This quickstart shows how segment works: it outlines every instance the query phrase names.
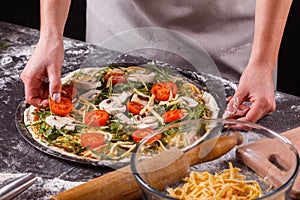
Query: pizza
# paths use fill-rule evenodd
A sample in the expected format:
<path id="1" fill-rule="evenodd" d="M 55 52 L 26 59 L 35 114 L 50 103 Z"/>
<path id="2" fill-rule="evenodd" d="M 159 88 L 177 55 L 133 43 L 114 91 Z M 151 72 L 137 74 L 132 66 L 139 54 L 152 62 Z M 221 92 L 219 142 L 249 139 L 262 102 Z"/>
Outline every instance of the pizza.
<path id="1" fill-rule="evenodd" d="M 61 102 L 57 103 L 49 99 L 49 108 L 40 109 L 31 105 L 24 112 L 24 120 L 27 129 L 35 140 L 46 147 L 65 155 L 84 160 L 93 160 L 101 163 L 128 162 L 132 151 L 142 139 L 162 127 L 182 121 L 202 118 L 206 119 L 217 118 L 219 109 L 215 100 L 208 92 L 201 90 L 190 80 L 169 67 L 163 67 L 154 61 L 138 66 L 121 67 L 115 64 L 99 68 L 83 68 L 71 72 L 62 78 Z M 178 135 L 179 129 L 160 134 L 147 143 L 152 149 L 160 149 L 170 145 L 180 145 L 181 139 Z"/>

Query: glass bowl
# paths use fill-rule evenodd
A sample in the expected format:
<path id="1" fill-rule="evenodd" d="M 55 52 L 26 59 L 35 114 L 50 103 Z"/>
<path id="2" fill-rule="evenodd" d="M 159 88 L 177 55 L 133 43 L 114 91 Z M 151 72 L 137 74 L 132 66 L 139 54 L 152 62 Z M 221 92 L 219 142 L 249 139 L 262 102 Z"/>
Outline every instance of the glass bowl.
<path id="1" fill-rule="evenodd" d="M 187 121 L 172 124 L 165 127 L 144 138 L 137 146 L 131 158 L 131 167 L 133 174 L 139 185 L 143 199 L 151 200 L 172 199 L 234 199 L 238 196 L 242 196 L 246 199 L 284 199 L 289 196 L 296 177 L 298 173 L 299 157 L 297 151 L 290 141 L 271 130 L 260 125 L 234 120 L 212 119 L 208 120 L 202 119 L 197 120 Z"/>

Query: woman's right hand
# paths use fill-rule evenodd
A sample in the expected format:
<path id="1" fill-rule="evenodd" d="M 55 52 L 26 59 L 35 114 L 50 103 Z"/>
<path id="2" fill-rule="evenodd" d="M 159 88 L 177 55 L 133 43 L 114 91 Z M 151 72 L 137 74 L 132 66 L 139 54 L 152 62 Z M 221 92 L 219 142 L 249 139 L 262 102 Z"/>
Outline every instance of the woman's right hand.
<path id="1" fill-rule="evenodd" d="M 40 108 L 44 108 L 48 106 L 48 99 L 49 95 L 55 102 L 60 102 L 61 84 L 61 70 L 64 58 L 64 51 L 63 40 L 62 36 L 51 36 L 49 37 L 41 37 L 31 57 L 25 67 L 21 75 L 21 78 L 25 86 L 25 94 L 26 102 L 30 104 Z"/>

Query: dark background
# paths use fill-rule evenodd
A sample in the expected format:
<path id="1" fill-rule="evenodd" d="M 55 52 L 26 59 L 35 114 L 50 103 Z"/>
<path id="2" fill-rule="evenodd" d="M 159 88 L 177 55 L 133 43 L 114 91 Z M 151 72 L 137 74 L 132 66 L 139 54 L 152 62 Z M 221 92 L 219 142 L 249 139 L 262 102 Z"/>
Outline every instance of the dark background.
<path id="1" fill-rule="evenodd" d="M 300 66 L 297 58 L 300 57 L 300 31 L 298 27 L 300 27 L 300 1 L 293 1 L 293 2 L 285 30 L 279 54 L 278 63 L 278 75 L 277 90 L 283 92 L 300 96 L 300 75 L 296 67 Z M 0 20 L 36 29 L 39 29 L 40 20 L 39 13 L 39 0 L 29 0 L 25 1 L 19 0 L 7 0 L 1 2 L 0 11 Z M 85 41 L 85 33 L 86 23 L 85 19 L 86 13 L 86 0 L 72 0 L 71 6 L 65 29 L 65 36 L 75 39 Z"/>
<path id="2" fill-rule="evenodd" d="M 39 29 L 40 23 L 40 13 L 39 9 L 40 5 L 40 0 L 2 0 L 0 6 L 0 20 L 20 25 L 36 29 Z M 68 17 L 65 28 L 65 32 L 64 35 L 71 38 L 80 40 L 85 41 L 85 33 L 86 23 L 85 19 L 86 13 L 86 0 L 72 0 L 70 9 Z"/>
<path id="3" fill-rule="evenodd" d="M 300 0 L 294 0 L 291 8 L 285 30 L 282 40 L 278 61 L 278 77 L 277 90 L 296 95 L 300 97 L 300 75 L 299 71 L 300 67 L 299 61 L 300 57 L 300 28 L 299 30 L 300 24 Z"/>

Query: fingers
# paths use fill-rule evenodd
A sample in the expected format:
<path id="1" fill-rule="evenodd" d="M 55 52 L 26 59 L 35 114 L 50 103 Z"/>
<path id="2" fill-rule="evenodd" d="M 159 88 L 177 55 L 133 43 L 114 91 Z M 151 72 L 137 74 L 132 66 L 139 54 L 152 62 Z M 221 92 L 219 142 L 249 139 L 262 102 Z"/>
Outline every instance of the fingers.
<path id="1" fill-rule="evenodd" d="M 265 114 L 261 112 L 260 112 L 256 109 L 252 109 L 254 108 L 250 109 L 249 110 L 245 115 L 238 118 L 236 119 L 243 121 L 251 122 L 254 123 L 264 116 Z"/>
<path id="2" fill-rule="evenodd" d="M 226 100 L 228 101 L 227 107 L 225 113 L 227 114 L 223 116 L 223 118 L 227 118 L 234 119 L 238 118 L 244 115 L 249 109 L 249 108 L 244 105 L 243 106 L 244 96 L 238 93 L 238 90 L 235 95 L 230 97 Z"/>
<path id="3" fill-rule="evenodd" d="M 239 108 L 240 101 L 239 97 L 232 96 L 234 97 L 229 97 L 228 99 L 229 103 L 228 104 L 226 110 L 228 110 L 230 114 L 235 114 L 238 110 L 238 106 Z"/>
<path id="4" fill-rule="evenodd" d="M 256 99 L 251 105 L 249 110 L 244 117 L 239 118 L 239 120 L 251 122 L 253 122 L 253 123 L 257 121 L 264 116 L 274 111 L 276 107 L 275 101 L 270 100 L 266 99 Z"/>
<path id="5" fill-rule="evenodd" d="M 243 121 L 251 122 L 254 123 L 256 122 L 264 116 L 274 111 L 276 107 L 276 105 L 275 100 L 270 99 L 261 97 L 253 98 L 255 99 L 251 101 L 253 102 L 246 102 L 242 99 L 240 101 L 238 95 L 235 96 L 229 98 L 229 101 L 230 100 L 227 107 L 227 112 L 230 111 L 226 118 L 233 119 L 237 119 Z"/>
<path id="6" fill-rule="evenodd" d="M 243 104 L 239 106 L 235 112 L 230 114 L 227 118 L 228 119 L 238 119 L 245 116 L 250 109 L 250 106 L 248 105 L 243 105 Z"/>
<path id="7" fill-rule="evenodd" d="M 58 103 L 60 102 L 61 94 L 61 86 L 62 88 L 61 79 L 61 69 L 56 67 L 49 67 L 48 70 L 49 84 L 50 82 L 49 87 L 51 99 Z"/>
<path id="8" fill-rule="evenodd" d="M 60 102 L 61 83 L 60 78 L 60 68 L 55 70 L 55 67 L 45 67 L 44 70 L 39 70 L 43 68 L 41 67 L 39 68 L 34 65 L 29 65 L 30 63 L 25 67 L 21 75 L 21 78 L 24 83 L 25 89 L 25 94 L 26 102 L 30 104 L 40 108 L 44 108 L 48 107 L 49 91 L 51 95 L 51 98 L 58 102 Z"/>
<path id="9" fill-rule="evenodd" d="M 47 88 L 49 87 L 48 84 L 44 83 L 39 83 L 43 81 L 42 80 L 38 81 L 39 80 L 33 81 L 26 83 L 25 85 L 25 94 L 26 102 L 30 104 L 39 108 L 44 108 L 48 107 L 48 90 Z"/>
<path id="10" fill-rule="evenodd" d="M 42 87 L 46 87 L 43 84 L 43 75 L 40 76 L 36 75 L 40 73 L 31 73 L 30 68 L 31 70 L 30 63 L 29 61 L 20 76 L 22 81 L 23 81 L 25 89 L 25 98 L 27 103 L 35 106 L 40 108 L 44 108 L 48 106 L 47 93 L 48 90 L 41 90 Z"/>
<path id="11" fill-rule="evenodd" d="M 39 79 L 28 81 L 25 77 L 21 80 L 26 79 L 22 82 L 24 82 L 25 88 L 25 94 L 26 102 L 30 104 L 40 108 L 44 108 L 48 107 L 49 103 L 48 101 L 49 93 L 49 89 L 50 91 L 51 97 L 54 101 L 59 102 L 60 102 L 61 83 L 60 79 L 60 75 L 53 75 L 53 73 L 51 77 L 50 75 L 49 78 L 47 82 L 46 83 L 44 79 Z"/>
<path id="12" fill-rule="evenodd" d="M 48 99 L 34 98 L 31 99 L 27 101 L 26 99 L 26 102 L 38 108 L 47 108 L 49 104 Z"/>

